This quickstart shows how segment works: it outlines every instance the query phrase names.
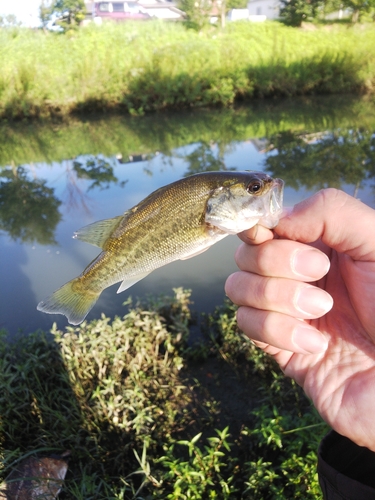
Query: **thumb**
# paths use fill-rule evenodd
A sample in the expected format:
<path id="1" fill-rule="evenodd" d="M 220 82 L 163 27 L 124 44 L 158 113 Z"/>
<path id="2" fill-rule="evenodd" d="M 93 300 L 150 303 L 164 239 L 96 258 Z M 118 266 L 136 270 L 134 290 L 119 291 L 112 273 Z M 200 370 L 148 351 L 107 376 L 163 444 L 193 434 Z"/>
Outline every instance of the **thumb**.
<path id="1" fill-rule="evenodd" d="M 274 230 L 279 236 L 305 243 L 311 243 L 319 239 L 325 244 L 338 252 L 347 254 L 355 260 L 362 261 L 375 261 L 375 210 L 340 190 L 329 188 L 320 191 L 311 197 L 294 206 L 292 212 L 282 219 Z"/>

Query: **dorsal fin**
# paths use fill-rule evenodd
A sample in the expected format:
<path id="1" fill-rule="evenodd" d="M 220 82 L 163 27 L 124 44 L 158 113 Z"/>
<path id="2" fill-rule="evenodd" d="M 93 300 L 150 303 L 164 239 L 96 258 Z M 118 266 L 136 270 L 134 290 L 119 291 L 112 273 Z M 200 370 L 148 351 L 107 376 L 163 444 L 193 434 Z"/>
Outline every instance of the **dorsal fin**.
<path id="1" fill-rule="evenodd" d="M 124 215 L 122 215 L 109 219 L 102 220 L 95 222 L 80 229 L 74 233 L 73 238 L 81 240 L 96 246 L 103 249 L 106 242 L 110 236 L 116 228 L 122 219 L 123 219 Z"/>

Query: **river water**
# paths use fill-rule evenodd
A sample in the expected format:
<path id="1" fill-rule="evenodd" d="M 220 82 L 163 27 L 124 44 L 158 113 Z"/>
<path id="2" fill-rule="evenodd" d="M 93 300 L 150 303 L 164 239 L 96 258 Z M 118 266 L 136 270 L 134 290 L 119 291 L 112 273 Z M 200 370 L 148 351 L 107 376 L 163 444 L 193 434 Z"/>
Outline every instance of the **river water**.
<path id="1" fill-rule="evenodd" d="M 228 110 L 196 111 L 138 117 L 103 117 L 77 118 L 66 123 L 1 124 L 0 129 L 0 276 L 1 281 L 0 326 L 13 335 L 17 332 L 27 333 L 40 328 L 48 331 L 55 320 L 60 328 L 68 324 L 63 316 L 47 315 L 36 310 L 37 303 L 64 283 L 79 274 L 98 253 L 98 249 L 72 238 L 74 231 L 97 220 L 119 215 L 159 187 L 196 172 L 229 169 L 264 171 L 285 180 L 285 206 L 291 206 L 323 187 L 331 186 L 342 189 L 375 208 L 375 105 L 373 101 L 345 96 L 332 98 L 315 98 L 276 102 L 261 102 L 254 106 Z M 232 258 L 240 240 L 231 235 L 194 259 L 178 261 L 156 271 L 124 293 L 116 294 L 117 285 L 104 291 L 96 306 L 88 315 L 88 319 L 98 318 L 103 313 L 112 317 L 126 313 L 123 303 L 131 295 L 134 299 L 157 293 L 171 294 L 174 287 L 192 288 L 193 309 L 198 312 L 210 312 L 224 300 L 223 288 L 226 277 L 237 269 Z"/>

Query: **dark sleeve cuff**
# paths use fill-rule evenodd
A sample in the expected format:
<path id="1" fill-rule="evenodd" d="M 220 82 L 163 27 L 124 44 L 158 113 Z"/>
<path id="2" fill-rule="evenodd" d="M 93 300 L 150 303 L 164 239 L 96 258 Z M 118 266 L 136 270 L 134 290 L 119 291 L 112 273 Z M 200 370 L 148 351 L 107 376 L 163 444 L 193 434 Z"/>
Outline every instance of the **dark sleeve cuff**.
<path id="1" fill-rule="evenodd" d="M 325 436 L 320 445 L 318 455 L 318 469 L 319 481 L 323 494 L 324 500 L 375 500 L 375 453 L 364 447 L 360 447 L 347 438 L 340 435 L 333 430 Z"/>

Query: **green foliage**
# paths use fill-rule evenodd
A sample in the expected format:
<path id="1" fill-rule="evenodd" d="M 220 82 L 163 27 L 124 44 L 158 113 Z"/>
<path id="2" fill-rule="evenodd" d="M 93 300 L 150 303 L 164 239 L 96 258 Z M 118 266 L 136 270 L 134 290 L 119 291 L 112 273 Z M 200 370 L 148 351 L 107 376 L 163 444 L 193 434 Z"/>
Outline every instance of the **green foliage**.
<path id="1" fill-rule="evenodd" d="M 0 16 L 0 27 L 7 27 L 5 28 L 20 26 L 21 24 L 17 19 L 15 15 L 13 14 L 9 14 L 5 16 Z"/>
<path id="2" fill-rule="evenodd" d="M 216 430 L 217 435 L 207 439 L 208 443 L 203 449 L 198 445 L 202 435 L 200 432 L 190 440 L 184 440 L 178 441 L 167 449 L 167 454 L 156 461 L 167 471 L 163 477 L 163 481 L 169 483 L 173 488 L 170 494 L 164 497 L 171 500 L 178 499 L 184 499 L 199 500 L 203 498 L 210 498 L 230 499 L 237 491 L 232 485 L 234 478 L 233 474 L 226 474 L 228 468 L 224 461 L 226 454 L 231 452 L 231 445 L 228 440 L 229 436 L 229 428 L 225 427 L 222 431 Z M 188 452 L 188 459 L 176 458 L 176 449 L 179 446 L 185 446 Z"/>
<path id="3" fill-rule="evenodd" d="M 285 23 L 291 26 L 301 26 L 302 22 L 306 21 L 310 21 L 316 18 L 317 12 L 317 4 L 322 2 L 318 0 L 305 1 L 303 0 L 281 0 L 280 17 Z"/>
<path id="4" fill-rule="evenodd" d="M 208 26 L 210 22 L 210 14 L 212 10 L 213 4 L 212 0 L 178 0 L 178 7 L 185 13 L 186 17 L 185 23 L 187 27 L 199 31 Z"/>
<path id="5" fill-rule="evenodd" d="M 41 2 L 39 6 L 39 17 L 41 21 L 42 25 L 44 29 L 46 28 L 49 22 L 52 15 L 52 11 L 51 2 L 50 0 L 41 0 Z"/>
<path id="6" fill-rule="evenodd" d="M 95 111 L 118 110 L 135 115 L 162 109 L 216 106 L 232 106 L 235 102 L 263 96 L 350 92 L 373 92 L 375 29 L 373 25 L 364 26 L 361 30 L 337 26 L 329 32 L 322 27 L 313 32 L 293 29 L 276 22 L 258 23 L 241 22 L 228 24 L 225 30 L 213 27 L 198 33 L 194 30 L 187 30 L 179 23 L 165 23 L 151 21 L 147 23 L 105 23 L 100 27 L 93 25 L 77 30 L 72 37 L 17 28 L 16 36 L 9 30 L 0 30 L 0 53 L 2 64 L 0 79 L 0 117 L 9 119 L 58 116 Z"/>
<path id="7" fill-rule="evenodd" d="M 112 321 L 104 317 L 76 328 L 70 327 L 64 332 L 52 329 L 53 341 L 39 331 L 10 345 L 5 341 L 5 331 L 0 337 L 0 415 L 0 432 L 1 480 L 8 475 L 14 463 L 26 456 L 72 451 L 68 471 L 60 498 L 64 500 L 111 499 L 217 499 L 288 500 L 292 498 L 320 498 L 316 474 L 316 451 L 319 438 L 327 430 L 299 388 L 281 375 L 273 362 L 242 337 L 236 326 L 234 307 L 227 302 L 206 321 L 207 337 L 203 344 L 208 356 L 199 359 L 192 354 L 202 346 L 187 346 L 190 319 L 189 292 L 176 288 L 175 296 L 150 298 L 148 304 L 131 306 L 127 315 Z M 215 386 L 206 385 L 201 375 L 214 369 Z M 253 397 L 236 400 L 239 386 Z"/>
<path id="8" fill-rule="evenodd" d="M 228 11 L 232 9 L 243 9 L 247 8 L 248 3 L 247 0 L 227 0 L 226 3 L 226 10 Z"/>
<path id="9" fill-rule="evenodd" d="M 352 22 L 358 22 L 363 17 L 370 13 L 375 16 L 375 0 L 342 0 L 342 6 L 351 10 L 352 12 Z"/>
<path id="10" fill-rule="evenodd" d="M 375 16 L 375 0 L 310 0 L 306 2 L 302 0 L 281 0 L 282 6 L 280 10 L 280 17 L 287 25 L 296 26 L 301 26 L 302 22 L 309 21 L 316 21 L 320 18 L 324 18 L 324 15 L 342 9 L 350 11 L 352 14 L 351 19 L 354 23 L 359 21 L 369 15 Z"/>
<path id="11" fill-rule="evenodd" d="M 65 31 L 78 27 L 80 23 L 84 20 L 86 13 L 86 9 L 84 0 L 54 0 L 49 10 L 49 18 L 53 19 L 57 16 L 55 23 L 61 27 Z"/>

